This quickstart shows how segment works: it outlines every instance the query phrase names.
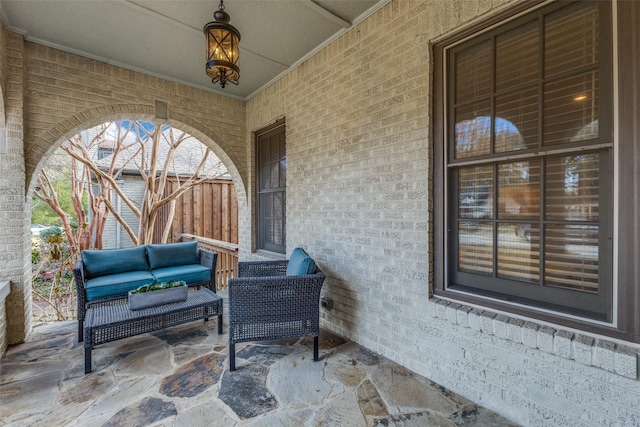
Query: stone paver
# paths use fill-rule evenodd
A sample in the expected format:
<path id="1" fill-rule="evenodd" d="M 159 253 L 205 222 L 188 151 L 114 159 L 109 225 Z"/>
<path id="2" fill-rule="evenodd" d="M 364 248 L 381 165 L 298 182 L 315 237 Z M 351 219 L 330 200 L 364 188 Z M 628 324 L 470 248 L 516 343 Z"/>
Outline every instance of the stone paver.
<path id="1" fill-rule="evenodd" d="M 227 335 L 218 336 L 216 321 L 197 322 L 98 346 L 94 351 L 94 372 L 84 376 L 82 346 L 75 341 L 76 322 L 65 322 L 37 327 L 27 343 L 10 348 L 0 364 L 0 426 L 47 426 L 54 425 L 87 426 L 245 426 L 511 426 L 509 421 L 358 345 L 323 330 L 320 339 L 320 362 L 312 362 L 312 340 L 305 338 L 240 344 L 237 353 L 237 372 L 228 371 Z"/>

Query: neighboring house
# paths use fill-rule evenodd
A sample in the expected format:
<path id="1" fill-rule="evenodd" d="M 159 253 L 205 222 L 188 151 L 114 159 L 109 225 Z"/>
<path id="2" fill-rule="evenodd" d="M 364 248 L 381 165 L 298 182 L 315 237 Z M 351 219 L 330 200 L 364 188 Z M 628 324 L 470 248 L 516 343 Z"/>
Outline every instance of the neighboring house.
<path id="1" fill-rule="evenodd" d="M 11 291 L 0 317 L 0 350 L 27 338 L 31 330 L 28 194 L 42 160 L 70 133 L 108 120 L 168 117 L 167 122 L 189 132 L 215 151 L 229 169 L 238 197 L 240 259 L 249 260 L 283 258 L 299 245 L 307 249 L 327 275 L 322 295 L 334 299 L 333 309 L 320 311 L 323 326 L 525 426 L 640 426 L 640 384 L 638 362 L 640 347 L 640 174 L 640 1 L 547 2 L 510 0 L 394 0 L 249 99 L 232 99 L 23 40 L 20 34 L 0 29 L 0 78 L 7 133 L 5 153 L 0 153 L 1 277 L 11 281 Z M 495 145 L 497 129 L 489 127 L 489 144 L 455 141 L 456 124 L 479 117 L 503 117 L 519 128 L 523 143 Z M 274 143 L 273 156 L 256 157 L 256 134 L 279 119 L 286 128 L 285 139 Z M 266 204 L 280 209 L 258 209 L 260 196 L 276 193 Z M 263 235 L 277 240 L 273 250 L 260 246 Z M 537 183 L 538 195 L 522 192 Z M 286 183 L 281 173 L 286 152 Z M 476 182 L 492 182 L 476 191 Z"/>
<path id="2" fill-rule="evenodd" d="M 146 183 L 140 174 L 141 154 L 137 152 L 138 145 L 121 153 L 117 160 L 115 167 L 118 169 L 127 164 L 116 181 L 125 194 L 140 208 L 145 193 Z M 182 142 L 174 154 L 173 160 L 169 168 L 169 177 L 173 180 L 184 180 L 193 174 L 201 161 L 207 148 L 192 136 Z M 135 245 L 126 231 L 113 215 L 108 215 L 103 234 L 103 249 L 123 248 Z M 116 144 L 114 140 L 106 139 L 99 142 L 94 150 L 98 166 L 104 170 L 108 170 L 113 160 L 113 154 Z M 112 203 L 117 211 L 137 235 L 139 222 L 138 218 L 122 199 L 119 195 L 114 192 Z M 227 171 L 216 156 L 210 153 L 205 168 L 212 178 L 206 182 L 212 182 L 217 179 L 230 180 Z M 158 160 L 159 164 L 159 172 L 161 172 L 168 154 L 170 137 L 168 129 L 163 132 L 159 146 Z M 147 144 L 147 165 L 151 154 L 150 144 Z M 146 123 L 146 127 L 152 129 L 153 125 Z M 201 237 L 213 238 L 210 234 Z M 150 142 L 148 138 L 144 138 L 145 142 Z M 98 191 L 98 187 L 94 187 L 94 192 Z M 212 211 L 203 214 L 212 215 Z M 130 125 L 126 122 L 124 126 Z"/>
<path id="3" fill-rule="evenodd" d="M 103 233 L 103 249 L 124 248 L 134 246 L 133 242 L 120 223 L 116 221 L 114 215 L 108 215 Z M 139 207 L 144 196 L 145 188 L 145 183 L 139 173 L 123 173 L 117 181 L 123 192 Z M 137 235 L 139 220 L 129 207 L 124 203 L 119 195 L 114 193 L 112 202 L 116 210 L 122 217 Z M 99 191 L 95 186 L 93 192 Z"/>

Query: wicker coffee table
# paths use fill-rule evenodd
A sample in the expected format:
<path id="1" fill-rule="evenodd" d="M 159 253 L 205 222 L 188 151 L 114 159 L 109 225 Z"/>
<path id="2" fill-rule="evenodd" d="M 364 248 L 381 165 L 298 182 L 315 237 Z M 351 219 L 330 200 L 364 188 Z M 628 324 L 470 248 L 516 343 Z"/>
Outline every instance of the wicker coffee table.
<path id="1" fill-rule="evenodd" d="M 222 334 L 222 323 L 223 305 L 222 298 L 210 290 L 206 288 L 189 291 L 186 301 L 157 306 L 135 311 L 130 310 L 126 299 L 107 305 L 93 307 L 87 310 L 84 325 L 85 374 L 92 371 L 91 351 L 97 345 L 201 319 L 207 321 L 209 317 L 218 316 L 218 334 Z"/>

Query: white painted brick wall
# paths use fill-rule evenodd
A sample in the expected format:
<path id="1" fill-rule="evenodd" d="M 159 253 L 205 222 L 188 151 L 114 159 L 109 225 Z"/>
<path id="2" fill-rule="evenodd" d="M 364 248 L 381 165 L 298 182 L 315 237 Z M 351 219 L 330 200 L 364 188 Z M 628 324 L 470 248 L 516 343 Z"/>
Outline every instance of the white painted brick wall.
<path id="1" fill-rule="evenodd" d="M 254 212 L 253 131 L 286 116 L 288 176 L 287 205 L 287 251 L 298 245 L 305 247 L 328 275 L 323 293 L 335 300 L 334 310 L 321 312 L 324 325 L 524 425 L 640 425 L 640 388 L 637 376 L 637 347 L 540 324 L 429 297 L 431 231 L 429 205 L 432 189 L 430 162 L 433 147 L 431 124 L 431 59 L 429 43 L 463 26 L 496 13 L 514 0 L 439 1 L 395 0 L 245 104 L 30 43 L 23 44 L 11 36 L 12 49 L 3 48 L 2 52 L 25 56 L 27 88 L 12 74 L 5 88 L 5 99 L 19 92 L 28 96 L 11 108 L 24 108 L 25 116 L 18 115 L 8 130 L 15 143 L 9 146 L 8 173 L 1 174 L 0 183 L 13 194 L 0 196 L 0 213 L 13 219 L 0 225 L 0 237 L 8 238 L 0 256 L 15 250 L 1 273 L 15 270 L 15 283 L 26 284 L 28 206 L 24 205 L 25 175 L 29 183 L 39 162 L 64 133 L 84 124 L 96 125 L 103 116 L 153 115 L 153 100 L 170 98 L 169 115 L 199 139 L 211 139 L 216 152 L 234 171 L 238 194 L 241 258 L 250 259 L 255 237 Z M 103 75 L 107 86 L 74 92 L 75 104 L 65 104 L 59 99 L 72 75 L 76 84 L 97 82 L 88 75 Z M 30 288 L 11 293 L 12 304 L 7 311 L 8 322 L 24 320 Z M 38 84 L 37 74 L 52 69 L 56 86 Z M 232 113 L 214 122 L 221 104 Z"/>
<path id="2" fill-rule="evenodd" d="M 23 136 L 25 132 L 23 115 L 24 99 L 24 57 L 22 37 L 0 29 L 2 36 L 0 42 L 0 65 L 2 69 L 4 105 L 6 132 L 6 151 L 0 155 L 0 279 L 12 282 L 12 292 L 6 297 L 4 317 L 0 318 L 0 330 L 3 330 L 4 342 L 10 344 L 22 341 L 31 328 L 30 240 L 29 219 L 23 214 L 29 205 L 25 203 L 25 177 Z"/>
<path id="3" fill-rule="evenodd" d="M 428 207 L 432 189 L 429 166 L 431 155 L 431 62 L 429 42 L 502 9 L 511 1 L 429 1 L 395 0 L 247 103 L 248 129 L 252 132 L 280 117 L 287 117 L 287 250 L 303 245 L 329 276 L 322 293 L 334 299 L 334 310 L 321 312 L 324 325 L 524 425 L 640 425 L 640 385 L 637 378 L 637 347 L 594 339 L 577 332 L 438 299 L 428 300 L 432 269 L 429 265 L 430 228 Z"/>

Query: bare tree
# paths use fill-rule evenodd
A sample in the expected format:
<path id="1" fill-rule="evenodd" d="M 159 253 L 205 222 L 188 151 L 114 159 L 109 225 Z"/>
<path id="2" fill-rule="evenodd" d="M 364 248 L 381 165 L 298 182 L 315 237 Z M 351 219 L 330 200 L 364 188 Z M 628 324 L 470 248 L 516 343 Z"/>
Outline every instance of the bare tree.
<path id="1" fill-rule="evenodd" d="M 73 208 L 77 218 L 77 228 L 74 230 L 69 220 L 68 214 L 61 206 L 59 195 L 51 178 L 48 169 L 52 165 L 48 165 L 39 172 L 37 179 L 37 185 L 33 195 L 43 201 L 60 217 L 63 230 L 70 247 L 72 258 L 77 259 L 81 251 L 87 249 L 102 249 L 102 233 L 108 211 L 103 206 L 103 193 L 94 194 L 90 191 L 91 178 L 89 169 L 77 160 L 76 156 L 71 156 L 70 170 L 71 188 L 70 196 Z M 61 146 L 62 150 L 68 154 L 73 153 L 73 147 L 82 139 L 79 135 L 75 135 L 66 143 Z M 104 126 L 91 140 L 84 144 L 90 149 L 97 144 L 108 127 Z M 92 211 L 90 216 L 85 207 L 84 199 L 88 199 L 88 208 Z"/>
<path id="2" fill-rule="evenodd" d="M 151 126 L 135 121 L 128 125 L 105 123 L 88 142 L 80 135 L 73 136 L 61 147 L 73 160 L 74 166 L 72 199 L 80 223 L 75 236 L 63 210 L 57 200 L 57 196 L 48 181 L 45 169 L 39 176 L 40 191 L 35 195 L 47 202 L 60 216 L 70 243 L 75 246 L 76 254 L 85 248 L 102 248 L 102 236 L 107 215 L 111 214 L 127 233 L 135 245 L 151 244 L 159 213 L 164 207 L 168 207 L 168 220 L 162 233 L 162 243 L 167 242 L 175 210 L 177 199 L 188 190 L 205 181 L 227 173 L 220 161 L 205 147 L 189 135 L 166 125 Z M 118 178 L 124 171 L 131 169 L 137 170 L 145 183 L 144 197 L 140 205 L 122 190 L 118 183 Z M 106 161 L 98 161 L 95 154 L 107 131 L 114 128 L 113 152 Z M 138 219 L 138 234 L 123 218 L 113 204 L 114 192 Z M 186 143 L 188 160 L 193 163 L 187 172 L 175 166 L 176 155 Z M 86 190 L 92 215 L 87 215 L 82 202 Z M 171 176 L 178 183 L 169 190 L 167 184 Z M 195 142 L 201 149 L 194 149 Z M 87 223 L 88 216 L 92 220 Z"/>
<path id="3" fill-rule="evenodd" d="M 139 218 L 139 229 L 138 240 L 139 244 L 151 243 L 157 219 L 161 209 L 168 205 L 168 220 L 162 233 L 162 244 L 167 242 L 174 216 L 177 199 L 189 189 L 226 172 L 219 160 L 209 161 L 211 153 L 208 149 L 204 150 L 197 164 L 190 174 L 181 177 L 177 170 L 173 170 L 173 176 L 178 184 L 173 187 L 171 192 L 167 192 L 168 179 L 172 175 L 172 166 L 177 152 L 182 144 L 193 137 L 183 132 L 177 132 L 172 128 L 162 131 L 160 126 L 156 126 L 154 130 L 150 132 L 143 128 L 144 134 L 151 143 L 146 145 L 139 136 L 141 151 L 139 170 L 146 183 L 145 192 Z M 164 160 L 159 156 L 162 152 L 161 147 L 163 143 L 168 145 Z M 162 141 L 164 135 L 166 141 Z"/>

